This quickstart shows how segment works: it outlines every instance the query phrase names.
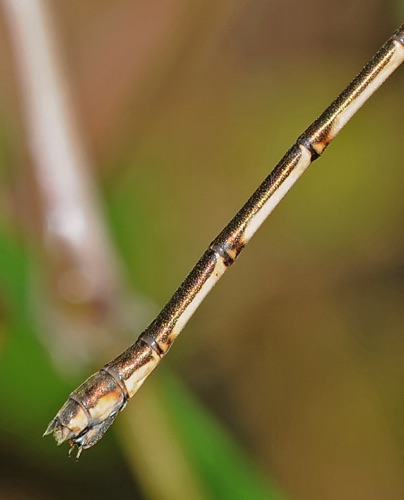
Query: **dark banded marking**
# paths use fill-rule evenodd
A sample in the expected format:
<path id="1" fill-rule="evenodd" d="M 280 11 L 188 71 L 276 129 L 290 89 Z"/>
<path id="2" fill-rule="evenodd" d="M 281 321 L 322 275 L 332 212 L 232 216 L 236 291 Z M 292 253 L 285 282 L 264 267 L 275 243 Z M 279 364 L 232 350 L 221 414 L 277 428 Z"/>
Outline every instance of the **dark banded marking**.
<path id="1" fill-rule="evenodd" d="M 238 254 L 236 247 L 233 252 L 237 255 L 234 259 L 231 255 L 226 247 L 214 242 L 208 247 L 214 252 L 217 257 L 221 259 L 223 263 L 226 267 L 230 267 L 235 261 Z"/>
<path id="2" fill-rule="evenodd" d="M 82 408 L 84 412 L 88 419 L 88 423 L 92 421 L 92 417 L 90 412 L 87 406 L 84 401 L 85 400 L 80 400 L 74 396 L 74 392 L 69 396 L 68 400 L 71 400 L 81 408 Z"/>
<path id="3" fill-rule="evenodd" d="M 311 154 L 311 162 L 313 162 L 320 157 L 323 151 L 319 152 L 314 148 L 312 141 L 303 134 L 303 135 L 298 138 L 296 145 L 301 145 L 307 149 Z"/>
<path id="4" fill-rule="evenodd" d="M 108 365 L 106 365 L 99 371 L 104 372 L 114 379 L 114 380 L 120 388 L 123 394 L 125 401 L 124 407 L 126 403 L 130 398 L 127 388 L 124 382 L 120 377 L 118 373 L 113 368 Z"/>
<path id="5" fill-rule="evenodd" d="M 139 340 L 145 344 L 149 347 L 161 358 L 163 357 L 165 353 L 160 346 L 156 339 L 150 335 L 146 333 L 140 335 Z"/>

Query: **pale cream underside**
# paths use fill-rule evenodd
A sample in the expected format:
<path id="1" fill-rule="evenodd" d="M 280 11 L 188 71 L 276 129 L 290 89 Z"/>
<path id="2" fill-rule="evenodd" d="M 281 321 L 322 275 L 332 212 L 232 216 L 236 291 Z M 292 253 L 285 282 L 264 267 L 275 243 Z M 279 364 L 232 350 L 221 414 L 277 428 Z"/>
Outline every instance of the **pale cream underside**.
<path id="1" fill-rule="evenodd" d="M 390 61 L 361 94 L 354 100 L 350 104 L 335 120 L 330 131 L 330 139 L 333 139 L 359 109 L 368 99 L 382 84 L 404 60 L 404 47 L 400 43 L 395 41 L 396 49 L 393 54 Z"/>
<path id="2" fill-rule="evenodd" d="M 152 359 L 146 364 L 136 370 L 128 379 L 124 381 L 126 387 L 130 398 L 136 393 L 143 383 L 148 376 L 159 363 L 161 359 L 153 350 L 152 353 Z"/>
<path id="3" fill-rule="evenodd" d="M 203 300 L 209 293 L 214 286 L 227 269 L 228 268 L 224 265 L 223 258 L 219 253 L 215 253 L 216 257 L 216 263 L 212 273 L 203 285 L 192 301 L 184 311 L 182 315 L 178 319 L 172 331 L 171 336 L 172 341 L 174 341 L 185 326 L 188 321 L 194 313 L 199 306 Z"/>
<path id="4" fill-rule="evenodd" d="M 223 262 L 223 258 L 218 254 L 216 254 L 217 260 L 212 273 L 203 285 L 193 300 L 184 311 L 182 315 L 178 319 L 170 335 L 171 344 L 175 340 L 193 314 L 226 270 L 226 267 Z M 156 367 L 160 360 L 157 354 L 153 352 L 153 359 L 147 364 L 135 371 L 125 382 L 130 398 L 134 395 L 154 368 Z"/>
<path id="5" fill-rule="evenodd" d="M 274 193 L 250 221 L 246 227 L 243 236 L 243 241 L 246 245 L 248 242 L 265 220 L 293 185 L 303 173 L 311 163 L 311 154 L 309 150 L 300 144 L 301 156 L 293 171 L 288 176 Z"/>
<path id="6" fill-rule="evenodd" d="M 88 423 L 89 424 L 87 415 L 85 411 L 80 407 L 79 407 L 76 415 L 71 418 L 68 424 L 69 429 L 70 429 L 75 432 L 80 432 L 87 427 Z"/>
<path id="7" fill-rule="evenodd" d="M 102 421 L 109 417 L 111 413 L 111 408 L 117 407 L 117 403 L 120 401 L 122 396 L 117 392 L 108 393 L 97 399 L 97 404 L 93 407 L 88 409 L 92 419 L 95 421 Z"/>

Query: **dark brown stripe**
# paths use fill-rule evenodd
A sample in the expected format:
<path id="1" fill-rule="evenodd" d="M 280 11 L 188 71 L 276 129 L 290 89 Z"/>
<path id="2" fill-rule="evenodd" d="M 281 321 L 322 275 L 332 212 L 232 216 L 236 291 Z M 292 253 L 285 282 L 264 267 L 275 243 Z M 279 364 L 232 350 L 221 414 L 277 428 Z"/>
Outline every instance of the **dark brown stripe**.
<path id="1" fill-rule="evenodd" d="M 310 139 L 303 135 L 301 136 L 300 136 L 297 142 L 298 145 L 301 145 L 311 152 L 311 160 L 312 162 L 319 158 L 321 154 L 317 152 L 313 146 L 312 141 L 311 143 Z"/>
<path id="2" fill-rule="evenodd" d="M 88 409 L 84 403 L 84 402 L 77 399 L 72 395 L 70 395 L 68 399 L 72 400 L 75 403 L 82 408 L 86 415 L 88 419 L 88 423 L 85 429 L 87 429 L 87 427 L 91 425 L 92 417 Z"/>
<path id="3" fill-rule="evenodd" d="M 138 340 L 142 341 L 144 343 L 149 347 L 161 358 L 164 356 L 164 352 L 161 348 L 159 344 L 156 340 L 155 338 L 150 335 L 145 333 L 140 336 Z"/>
<path id="4" fill-rule="evenodd" d="M 229 267 L 234 263 L 235 259 L 228 253 L 226 248 L 221 245 L 214 242 L 213 242 L 209 248 L 216 254 L 219 255 L 223 262 L 226 267 Z"/>

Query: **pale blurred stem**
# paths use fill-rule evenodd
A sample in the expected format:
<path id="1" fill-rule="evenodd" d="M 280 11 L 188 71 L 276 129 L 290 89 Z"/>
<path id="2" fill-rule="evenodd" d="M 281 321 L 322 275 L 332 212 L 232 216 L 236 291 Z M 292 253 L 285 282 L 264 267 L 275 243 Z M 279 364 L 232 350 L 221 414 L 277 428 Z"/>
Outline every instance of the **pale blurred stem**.
<path id="1" fill-rule="evenodd" d="M 101 211 L 90 169 L 87 152 L 73 113 L 73 104 L 57 47 L 58 41 L 52 28 L 55 24 L 51 19 L 48 5 L 40 0 L 2 0 L 10 31 L 18 72 L 27 136 L 41 208 L 41 224 L 48 264 L 53 272 L 55 304 L 71 306 L 70 313 L 78 304 L 82 310 L 80 316 L 93 316 L 93 322 L 109 322 L 116 313 L 122 293 L 122 281 L 119 275 L 118 267 L 105 226 L 100 215 Z M 95 328 L 76 334 L 80 329 L 76 325 L 68 329 L 69 314 L 61 314 L 57 318 L 63 331 L 63 339 L 57 339 L 57 328 L 51 341 L 58 341 L 62 356 L 68 350 L 73 353 L 76 345 L 77 357 L 71 361 L 80 362 L 79 352 L 102 352 L 104 347 L 108 347 L 107 335 L 96 335 L 103 330 Z"/>
<path id="2" fill-rule="evenodd" d="M 121 299 L 123 292 L 117 264 L 102 217 L 84 143 L 73 115 L 73 107 L 58 51 L 58 41 L 50 27 L 56 23 L 50 22 L 49 3 L 39 0 L 2 0 L 12 40 L 19 75 L 28 143 L 34 165 L 37 184 L 42 206 L 43 228 L 46 243 L 47 257 L 50 263 L 64 255 L 61 269 L 53 262 L 60 288 L 67 273 L 76 273 L 75 277 L 79 282 L 78 293 L 86 286 L 86 301 L 101 298 L 108 301 L 107 313 L 113 315 L 115 306 Z M 164 418 L 158 396 L 149 391 L 149 405 L 140 412 L 133 411 L 129 417 L 130 425 L 120 427 L 125 441 L 136 427 L 139 433 L 154 436 L 157 428 L 162 432 L 158 440 L 136 440 L 136 453 L 127 453 L 132 461 L 142 465 L 142 473 L 139 477 L 144 483 L 146 491 L 151 483 L 155 485 L 153 496 L 157 498 L 168 498 L 166 494 L 168 485 L 161 481 L 159 468 L 153 467 L 153 457 L 161 453 L 161 440 L 165 441 L 164 454 L 166 463 L 182 463 L 181 474 L 170 476 L 170 498 L 180 498 L 183 491 L 183 485 L 187 484 L 189 498 L 204 498 L 183 451 L 170 436 L 174 433 Z M 56 294 L 61 290 L 52 290 Z"/>
<path id="3" fill-rule="evenodd" d="M 193 468 L 192 464 L 182 444 L 182 438 L 177 429 L 172 423 L 172 418 L 164 402 L 164 388 L 157 378 L 153 377 L 148 381 L 148 390 L 139 391 L 136 404 L 131 406 L 131 412 L 124 411 L 118 422 L 122 446 L 129 458 L 137 464 L 138 472 L 142 477 L 142 484 L 149 498 L 160 500 L 184 499 L 191 500 L 201 500 L 209 497 L 204 490 L 198 469 Z M 155 470 L 155 475 L 149 472 Z M 138 459 L 141 452 L 141 460 Z"/>

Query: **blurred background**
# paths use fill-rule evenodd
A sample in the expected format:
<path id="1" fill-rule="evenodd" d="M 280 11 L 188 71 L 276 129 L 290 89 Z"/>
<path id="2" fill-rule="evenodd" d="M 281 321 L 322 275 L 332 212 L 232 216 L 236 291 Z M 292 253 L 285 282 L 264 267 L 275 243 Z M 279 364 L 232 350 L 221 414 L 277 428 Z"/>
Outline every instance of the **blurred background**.
<path id="1" fill-rule="evenodd" d="M 67 444 L 58 449 L 52 439 L 40 437 L 68 395 L 79 383 L 130 344 L 168 299 L 213 238 L 232 217 L 292 143 L 346 85 L 403 20 L 402 0 L 344 0 L 327 4 L 319 0 L 222 0 L 210 3 L 200 0 L 56 0 L 1 0 L 0 15 L 0 499 L 84 498 L 228 499 L 398 499 L 404 497 L 404 323 L 403 146 L 403 73 L 400 69 L 364 107 L 270 217 L 239 260 L 201 306 L 170 353 L 98 445 L 84 452 L 78 463 L 67 457 Z"/>

